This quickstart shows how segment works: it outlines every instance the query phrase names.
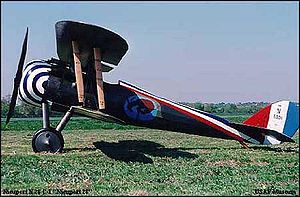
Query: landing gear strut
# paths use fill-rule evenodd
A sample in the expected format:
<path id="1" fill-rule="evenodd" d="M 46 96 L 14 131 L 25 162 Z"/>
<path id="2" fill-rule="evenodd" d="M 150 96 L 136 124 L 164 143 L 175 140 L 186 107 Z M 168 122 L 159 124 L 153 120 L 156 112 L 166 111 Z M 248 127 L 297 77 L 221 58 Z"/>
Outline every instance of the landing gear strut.
<path id="1" fill-rule="evenodd" d="M 61 132 L 63 130 L 67 123 L 70 119 L 73 113 L 72 107 L 69 111 L 66 112 L 66 113 L 55 129 L 51 127 L 50 128 L 49 112 L 48 103 L 44 102 L 46 103 L 42 103 L 43 121 L 43 127 L 42 129 L 37 131 L 33 136 L 32 141 L 32 147 L 34 152 L 44 152 L 42 151 L 53 153 L 58 153 L 62 152 L 64 145 L 64 140 L 62 135 Z"/>

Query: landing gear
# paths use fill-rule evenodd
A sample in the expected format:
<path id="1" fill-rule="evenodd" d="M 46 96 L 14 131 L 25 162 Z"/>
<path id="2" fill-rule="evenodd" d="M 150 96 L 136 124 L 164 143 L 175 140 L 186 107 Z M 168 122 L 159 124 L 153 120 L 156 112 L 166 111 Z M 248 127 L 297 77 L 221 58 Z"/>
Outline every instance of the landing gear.
<path id="1" fill-rule="evenodd" d="M 73 113 L 73 109 L 72 108 L 68 111 L 66 113 L 55 129 L 51 127 L 50 126 L 49 114 L 48 103 L 42 103 L 43 121 L 43 129 L 39 130 L 33 135 L 32 142 L 32 147 L 34 152 L 41 152 L 60 153 L 62 152 L 64 145 L 64 140 L 61 131 L 63 130 L 67 123 L 70 119 Z"/>

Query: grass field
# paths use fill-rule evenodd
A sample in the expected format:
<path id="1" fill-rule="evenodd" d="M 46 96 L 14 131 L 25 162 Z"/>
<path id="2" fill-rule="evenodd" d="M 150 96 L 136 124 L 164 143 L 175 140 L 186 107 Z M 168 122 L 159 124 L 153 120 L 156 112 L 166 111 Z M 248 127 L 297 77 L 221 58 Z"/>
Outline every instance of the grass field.
<path id="1" fill-rule="evenodd" d="M 157 130 L 153 130 L 130 126 L 122 126 L 86 119 L 75 119 L 68 124 L 63 133 L 65 141 L 65 148 L 62 154 L 33 153 L 31 147 L 31 138 L 34 131 L 42 126 L 42 122 L 35 120 L 24 120 L 12 121 L 7 129 L 1 131 L 1 194 L 17 194 L 68 195 L 72 193 L 86 195 L 214 195 L 232 195 L 285 194 L 299 195 L 299 135 L 295 137 L 296 143 L 288 143 L 280 145 L 264 146 L 250 145 L 250 149 L 243 149 L 240 144 L 235 141 L 231 141 Z M 246 117 L 228 117 L 228 119 L 242 121 Z"/>

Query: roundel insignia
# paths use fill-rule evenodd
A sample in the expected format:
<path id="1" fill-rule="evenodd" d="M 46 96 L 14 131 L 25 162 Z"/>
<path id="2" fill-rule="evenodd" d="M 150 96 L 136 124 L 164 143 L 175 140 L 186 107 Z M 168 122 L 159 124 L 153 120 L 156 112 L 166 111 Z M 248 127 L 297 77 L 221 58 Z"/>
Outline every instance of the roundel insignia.
<path id="1" fill-rule="evenodd" d="M 132 119 L 134 120 L 145 121 L 150 121 L 154 119 L 154 118 L 158 116 L 159 109 L 160 107 L 159 103 L 148 98 L 143 96 L 137 95 L 136 95 L 129 97 L 125 102 L 124 106 L 124 110 L 127 116 Z"/>

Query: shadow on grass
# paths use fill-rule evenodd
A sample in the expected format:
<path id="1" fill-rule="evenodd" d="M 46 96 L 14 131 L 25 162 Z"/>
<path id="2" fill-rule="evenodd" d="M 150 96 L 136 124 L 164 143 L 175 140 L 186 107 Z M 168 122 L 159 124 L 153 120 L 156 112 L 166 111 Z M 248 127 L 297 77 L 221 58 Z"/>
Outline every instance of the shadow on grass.
<path id="1" fill-rule="evenodd" d="M 259 150 L 264 151 L 281 152 L 292 152 L 299 153 L 299 146 L 295 147 L 283 147 L 285 146 L 279 147 L 265 146 L 261 145 L 263 146 L 249 146 L 249 150 Z M 212 146 L 214 147 L 204 147 L 190 148 L 186 148 L 182 147 L 176 149 L 185 150 L 192 150 L 196 149 L 201 150 L 248 150 L 246 149 L 238 146 L 234 147 L 225 147 L 219 146 L 221 147 Z"/>
<path id="2" fill-rule="evenodd" d="M 108 142 L 102 141 L 93 143 L 95 147 L 103 152 L 104 154 L 113 159 L 126 162 L 136 162 L 149 163 L 153 163 L 153 160 L 145 154 L 157 157 L 184 158 L 196 158 L 198 155 L 190 153 L 183 151 L 177 149 L 179 148 L 166 148 L 162 145 L 151 141 L 143 140 L 123 140 L 125 141 L 113 142 Z"/>
<path id="3" fill-rule="evenodd" d="M 162 145 L 151 141 L 143 140 L 124 140 L 126 141 L 112 142 L 104 142 L 106 141 L 93 142 L 94 147 L 74 148 L 66 148 L 62 151 L 65 153 L 75 151 L 82 152 L 99 150 L 109 157 L 116 160 L 127 162 L 132 162 L 153 163 L 153 160 L 145 155 L 146 154 L 157 157 L 184 158 L 197 158 L 197 155 L 184 151 L 195 150 L 242 150 L 242 149 L 247 150 L 242 147 L 238 146 L 230 147 L 215 146 L 207 147 L 197 147 L 189 148 L 185 147 L 171 148 L 166 148 Z M 269 151 L 276 152 L 280 152 L 299 153 L 299 146 L 295 147 L 283 147 L 261 146 L 250 146 L 248 150 Z"/>
<path id="4" fill-rule="evenodd" d="M 267 151 L 280 152 L 290 152 L 299 153 L 299 147 L 279 147 L 263 146 L 252 146 L 254 147 L 250 147 L 250 149 L 259 150 Z"/>

